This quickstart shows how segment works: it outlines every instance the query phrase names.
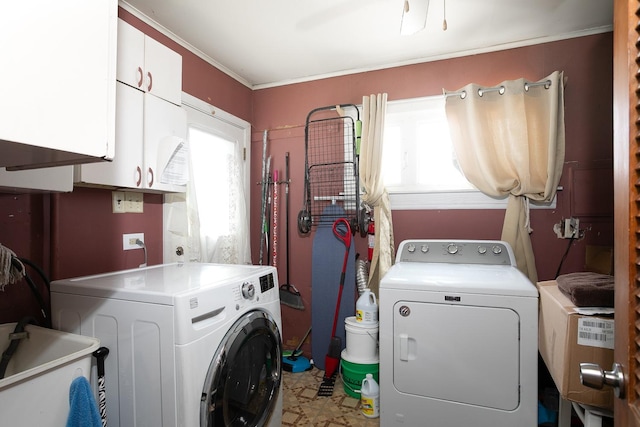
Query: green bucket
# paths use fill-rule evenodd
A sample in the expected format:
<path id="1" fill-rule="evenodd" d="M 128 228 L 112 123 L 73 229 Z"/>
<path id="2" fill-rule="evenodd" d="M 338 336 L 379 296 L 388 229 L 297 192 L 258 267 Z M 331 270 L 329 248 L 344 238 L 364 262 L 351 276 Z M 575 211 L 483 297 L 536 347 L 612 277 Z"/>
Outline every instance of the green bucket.
<path id="1" fill-rule="evenodd" d="M 372 374 L 374 379 L 379 383 L 379 363 L 364 364 L 354 363 L 346 360 L 342 357 L 341 362 L 340 371 L 344 389 L 347 395 L 359 399 L 360 397 L 360 391 L 362 382 L 368 373 Z"/>

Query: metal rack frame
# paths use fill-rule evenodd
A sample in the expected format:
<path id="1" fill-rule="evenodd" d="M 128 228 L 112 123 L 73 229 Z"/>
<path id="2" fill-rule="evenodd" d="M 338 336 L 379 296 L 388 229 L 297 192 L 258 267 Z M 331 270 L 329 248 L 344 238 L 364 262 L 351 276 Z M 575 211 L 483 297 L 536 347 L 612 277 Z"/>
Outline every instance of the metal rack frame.
<path id="1" fill-rule="evenodd" d="M 341 203 L 349 221 L 353 232 L 362 228 L 360 209 L 359 167 L 358 162 L 361 124 L 357 106 L 353 104 L 341 104 L 339 105 L 316 108 L 307 115 L 305 126 L 305 171 L 304 196 L 305 206 L 298 216 L 299 231 L 303 234 L 308 234 L 312 227 L 326 222 L 331 224 L 338 218 L 331 215 L 322 215 L 326 207 L 331 204 Z M 355 118 L 341 113 L 344 108 L 354 108 Z"/>

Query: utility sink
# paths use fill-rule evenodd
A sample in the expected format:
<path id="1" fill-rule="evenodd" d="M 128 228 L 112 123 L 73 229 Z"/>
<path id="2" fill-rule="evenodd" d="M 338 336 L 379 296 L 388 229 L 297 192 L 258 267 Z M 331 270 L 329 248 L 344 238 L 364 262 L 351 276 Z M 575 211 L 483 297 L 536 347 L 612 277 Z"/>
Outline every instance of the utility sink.
<path id="1" fill-rule="evenodd" d="M 69 389 L 72 381 L 79 376 L 84 376 L 89 380 L 91 372 L 92 353 L 100 347 L 98 339 L 40 327 L 28 324 L 25 328 L 26 333 L 20 342 L 7 367 L 4 378 L 0 380 L 0 412 L 4 425 L 15 427 L 22 426 L 62 426 L 66 424 L 69 411 Z M 10 344 L 10 335 L 14 330 L 16 323 L 0 324 L 0 353 L 4 352 Z"/>

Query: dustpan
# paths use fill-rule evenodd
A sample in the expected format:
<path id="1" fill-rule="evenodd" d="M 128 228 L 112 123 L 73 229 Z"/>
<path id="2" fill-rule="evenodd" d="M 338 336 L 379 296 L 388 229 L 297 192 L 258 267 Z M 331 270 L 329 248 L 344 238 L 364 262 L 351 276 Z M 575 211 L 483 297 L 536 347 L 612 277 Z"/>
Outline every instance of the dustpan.
<path id="1" fill-rule="evenodd" d="M 309 359 L 303 356 L 302 355 L 301 348 L 303 344 L 306 340 L 311 331 L 311 326 L 307 331 L 305 335 L 294 350 L 287 356 L 283 351 L 282 369 L 288 372 L 294 372 L 292 373 L 302 372 L 310 370 L 312 366 Z"/>

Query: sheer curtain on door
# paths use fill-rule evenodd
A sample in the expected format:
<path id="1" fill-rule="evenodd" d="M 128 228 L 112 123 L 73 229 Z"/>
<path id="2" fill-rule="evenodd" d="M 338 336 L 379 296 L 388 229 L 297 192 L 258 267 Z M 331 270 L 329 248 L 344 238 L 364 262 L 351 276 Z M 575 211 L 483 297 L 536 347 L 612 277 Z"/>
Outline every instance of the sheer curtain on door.
<path id="1" fill-rule="evenodd" d="M 518 267 L 533 283 L 537 282 L 537 272 L 530 238 L 529 201 L 549 202 L 554 198 L 561 175 L 565 152 L 564 105 L 563 92 L 564 88 L 563 73 L 558 70 L 539 82 L 529 82 L 524 79 L 506 81 L 495 87 L 486 88 L 472 83 L 454 92 L 446 92 L 446 114 L 457 159 L 466 178 L 482 192 L 493 197 L 509 197 L 501 237 L 513 247 Z"/>
<path id="2" fill-rule="evenodd" d="M 248 126 L 243 128 L 218 118 L 223 113 L 217 110 L 215 115 L 189 105 L 185 105 L 188 115 L 189 125 L 188 130 L 190 177 L 186 193 L 165 195 L 165 262 L 179 260 L 195 262 L 207 262 L 231 264 L 250 264 L 249 224 L 245 151 Z M 183 255 L 176 255 L 175 250 L 178 246 L 183 249 Z"/>

